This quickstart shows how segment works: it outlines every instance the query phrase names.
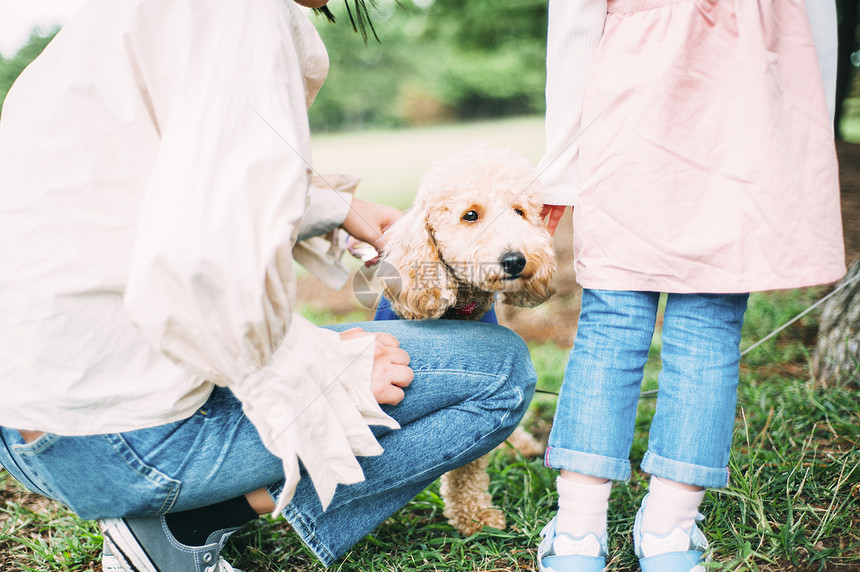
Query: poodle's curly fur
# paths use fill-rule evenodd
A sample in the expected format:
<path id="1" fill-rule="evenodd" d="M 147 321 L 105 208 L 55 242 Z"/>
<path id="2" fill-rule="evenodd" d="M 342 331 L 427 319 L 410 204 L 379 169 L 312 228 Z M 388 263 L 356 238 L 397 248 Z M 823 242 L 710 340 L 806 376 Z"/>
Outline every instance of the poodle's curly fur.
<path id="1" fill-rule="evenodd" d="M 542 198 L 535 168 L 529 160 L 515 150 L 495 148 L 482 144 L 472 144 L 435 163 L 422 179 L 412 207 L 385 232 L 382 260 L 395 269 L 394 275 L 383 280 L 383 291 L 398 316 L 405 319 L 445 318 L 479 320 L 490 308 L 498 296 L 506 304 L 531 308 L 547 300 L 554 292 L 551 281 L 556 265 L 552 240 L 541 220 Z M 486 471 L 488 460 L 486 456 L 442 476 L 441 493 L 446 505 L 444 514 L 452 525 L 465 535 L 473 534 L 486 525 L 501 529 L 505 527 L 504 513 L 492 506 L 488 491 L 489 477 Z M 519 427 L 508 441 L 524 455 L 541 455 L 544 447 Z"/>
<path id="2" fill-rule="evenodd" d="M 422 179 L 413 206 L 386 231 L 383 259 L 397 269 L 399 280 L 384 280 L 384 292 L 398 316 L 406 319 L 445 318 L 479 319 L 491 306 L 497 293 L 501 293 L 502 302 L 517 306 L 534 307 L 553 295 L 551 279 L 556 267 L 552 239 L 541 222 L 542 199 L 536 171 L 529 160 L 514 150 L 492 148 L 482 144 L 474 144 L 463 148 L 434 164 Z M 525 266 L 515 276 L 505 271 L 503 260 L 519 253 Z"/>

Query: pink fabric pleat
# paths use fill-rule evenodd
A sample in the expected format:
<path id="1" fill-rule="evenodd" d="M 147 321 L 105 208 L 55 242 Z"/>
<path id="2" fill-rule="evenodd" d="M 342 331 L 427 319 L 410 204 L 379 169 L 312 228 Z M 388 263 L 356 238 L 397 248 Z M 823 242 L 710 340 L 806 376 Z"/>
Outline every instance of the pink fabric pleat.
<path id="1" fill-rule="evenodd" d="M 845 273 L 837 165 L 833 137 L 816 55 L 802 0 L 610 0 L 605 30 L 587 86 L 582 125 L 589 126 L 580 139 L 580 192 L 574 215 L 577 280 L 588 288 L 685 292 L 744 292 L 805 286 L 836 281 Z"/>

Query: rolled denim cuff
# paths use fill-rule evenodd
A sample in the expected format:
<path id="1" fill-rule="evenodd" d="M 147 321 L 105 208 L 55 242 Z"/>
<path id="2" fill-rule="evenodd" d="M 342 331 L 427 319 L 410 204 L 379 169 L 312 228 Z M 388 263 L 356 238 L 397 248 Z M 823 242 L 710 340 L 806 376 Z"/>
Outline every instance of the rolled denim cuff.
<path id="1" fill-rule="evenodd" d="M 703 466 L 674 460 L 659 456 L 650 451 L 646 451 L 641 466 L 643 471 L 661 478 L 687 484 L 710 488 L 722 488 L 727 486 L 729 481 L 729 472 L 727 467 L 716 468 Z"/>
<path id="2" fill-rule="evenodd" d="M 614 458 L 590 453 L 586 453 L 557 447 L 548 447 L 545 454 L 545 465 L 550 468 L 561 469 L 601 478 L 618 481 L 628 481 L 631 474 L 631 465 L 628 459 Z"/>

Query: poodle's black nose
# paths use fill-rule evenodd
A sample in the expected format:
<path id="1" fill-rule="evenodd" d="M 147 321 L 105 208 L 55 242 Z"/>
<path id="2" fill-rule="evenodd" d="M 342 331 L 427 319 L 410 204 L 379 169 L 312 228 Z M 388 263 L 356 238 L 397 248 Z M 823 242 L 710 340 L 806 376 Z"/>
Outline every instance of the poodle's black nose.
<path id="1" fill-rule="evenodd" d="M 526 264 L 526 258 L 522 253 L 518 252 L 508 251 L 503 254 L 500 259 L 500 263 L 505 272 L 512 277 L 518 276 L 524 268 Z"/>

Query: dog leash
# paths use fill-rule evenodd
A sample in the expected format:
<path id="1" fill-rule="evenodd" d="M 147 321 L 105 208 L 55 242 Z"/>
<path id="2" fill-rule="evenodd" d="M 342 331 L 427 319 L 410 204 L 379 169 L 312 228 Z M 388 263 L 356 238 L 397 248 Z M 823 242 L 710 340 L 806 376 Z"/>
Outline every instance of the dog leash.
<path id="1" fill-rule="evenodd" d="M 857 275 L 842 283 L 829 293 L 782 325 L 741 352 L 741 358 L 742 358 L 790 326 L 821 305 L 849 285 L 860 279 L 860 272 Z M 656 398 L 657 394 L 659 390 L 640 391 L 639 399 L 650 398 Z M 558 396 L 560 392 L 549 390 L 536 388 L 534 392 L 550 395 Z"/>

